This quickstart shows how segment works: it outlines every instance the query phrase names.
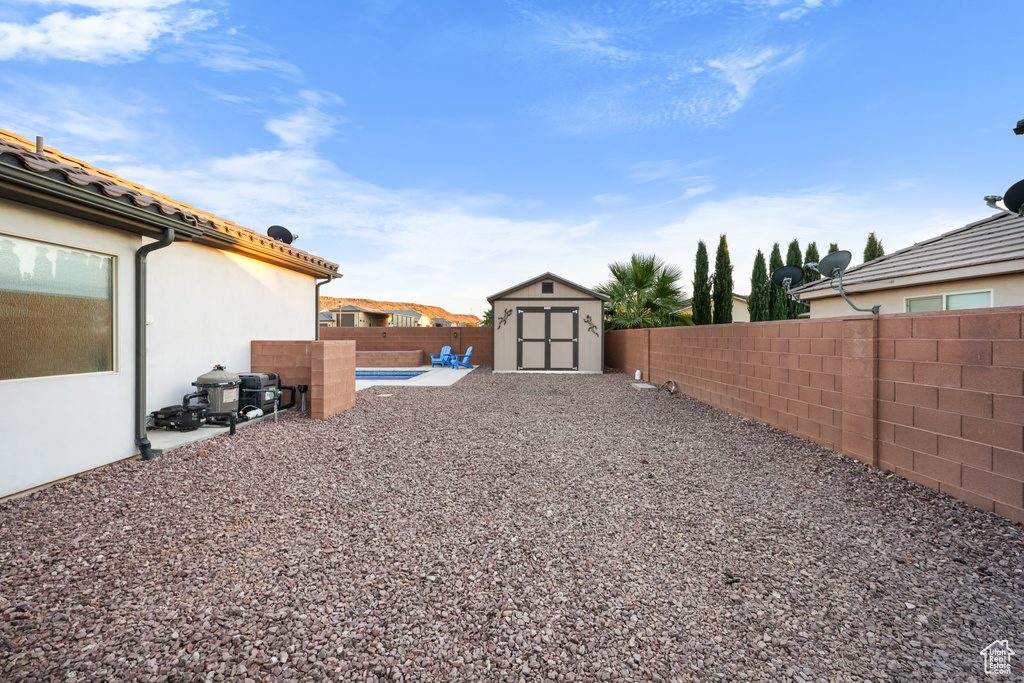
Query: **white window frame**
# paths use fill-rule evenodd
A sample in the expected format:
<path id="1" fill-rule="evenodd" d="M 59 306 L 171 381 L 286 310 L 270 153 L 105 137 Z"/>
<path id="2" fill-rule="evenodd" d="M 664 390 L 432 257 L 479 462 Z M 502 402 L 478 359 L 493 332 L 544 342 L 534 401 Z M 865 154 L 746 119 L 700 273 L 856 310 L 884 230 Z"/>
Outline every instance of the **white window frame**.
<path id="1" fill-rule="evenodd" d="M 959 291 L 904 297 L 904 312 L 909 312 L 909 302 L 913 300 L 928 299 L 937 297 L 941 297 L 942 305 L 941 311 L 948 311 L 948 297 L 952 296 L 968 294 L 988 293 L 990 295 L 988 308 L 994 307 L 994 289 L 978 289 L 974 290 Z M 956 309 L 959 310 L 973 310 L 971 309 Z"/>
<path id="2" fill-rule="evenodd" d="M 109 375 L 115 375 L 120 373 L 120 351 L 119 270 L 119 258 L 117 254 L 84 248 L 80 246 L 13 233 L 0 233 L 0 237 L 5 237 L 92 254 L 111 259 L 111 304 L 112 308 L 111 333 L 111 369 L 93 372 L 79 373 L 73 373 L 4 379 L 0 379 L 0 385 L 16 383 L 59 380 L 67 378 L 90 377 Z"/>

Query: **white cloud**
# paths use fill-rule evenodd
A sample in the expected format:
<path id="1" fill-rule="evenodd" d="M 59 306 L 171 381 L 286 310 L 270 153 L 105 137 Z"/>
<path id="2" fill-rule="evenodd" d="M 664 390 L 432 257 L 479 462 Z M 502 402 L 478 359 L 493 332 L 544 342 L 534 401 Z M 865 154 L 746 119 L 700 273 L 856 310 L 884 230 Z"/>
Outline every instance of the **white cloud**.
<path id="1" fill-rule="evenodd" d="M 114 142 L 135 143 L 154 134 L 160 124 L 151 118 L 158 105 L 150 97 L 134 90 L 124 89 L 113 95 L 102 89 L 86 88 L 68 84 L 47 82 L 23 77 L 0 76 L 0 85 L 6 95 L 0 99 L 0 127 L 30 137 L 37 135 L 55 135 L 59 138 L 72 138 L 87 151 L 91 148 L 109 153 Z"/>
<path id="2" fill-rule="evenodd" d="M 720 234 L 726 234 L 734 270 L 733 277 L 737 293 L 747 293 L 755 255 L 758 248 L 767 256 L 777 240 L 784 255 L 789 242 L 797 238 L 803 252 L 813 240 L 822 254 L 826 253 L 830 242 L 837 242 L 841 248 L 854 253 L 854 263 L 859 263 L 868 232 L 873 231 L 882 239 L 888 253 L 978 219 L 979 211 L 969 215 L 925 214 L 919 208 L 902 205 L 898 199 L 870 194 L 855 195 L 827 189 L 812 189 L 804 192 L 775 195 L 738 196 L 727 200 L 701 202 L 682 218 L 657 230 L 654 245 L 655 253 L 682 266 L 692 280 L 693 262 L 698 240 L 703 238 L 713 256 Z"/>
<path id="3" fill-rule="evenodd" d="M 152 50 L 160 39 L 166 36 L 179 36 L 188 32 L 207 28 L 214 23 L 212 11 L 179 7 L 181 1 L 153 0 L 89 0 L 77 3 L 49 2 L 43 4 L 52 4 L 84 6 L 97 11 L 89 14 L 76 14 L 63 10 L 45 15 L 34 24 L 0 23 L 0 59 L 57 59 L 101 63 L 135 60 Z"/>
<path id="4" fill-rule="evenodd" d="M 652 252 L 683 268 L 687 291 L 691 287 L 693 260 L 698 239 L 704 239 L 713 252 L 722 233 L 728 236 L 737 291 L 746 293 L 756 249 L 768 252 L 776 240 L 784 247 L 795 237 L 804 249 L 813 240 L 824 253 L 830 240 L 859 255 L 869 230 L 877 232 L 890 252 L 978 218 L 978 213 L 960 216 L 922 214 L 917 203 L 908 204 L 885 195 L 851 194 L 825 188 L 777 195 L 734 196 L 728 200 L 692 201 L 715 188 L 709 182 L 693 186 L 663 205 L 675 213 L 634 206 L 626 195 L 596 195 L 597 213 L 561 219 L 511 218 L 523 205 L 499 194 L 464 195 L 384 188 L 350 176 L 309 148 L 292 147 L 199 161 L 177 169 L 144 164 L 115 166 L 111 170 L 153 189 L 261 232 L 273 224 L 285 225 L 303 237 L 295 246 L 339 263 L 344 278 L 325 289 L 325 294 L 438 304 L 455 312 L 482 311 L 488 295 L 548 270 L 588 287 L 608 279 L 607 264 L 637 251 Z"/>
<path id="5" fill-rule="evenodd" d="M 639 183 L 645 183 L 670 177 L 675 175 L 680 172 L 680 166 L 678 162 L 674 160 L 639 161 L 633 165 L 633 170 L 628 176 L 631 181 Z"/>
<path id="6" fill-rule="evenodd" d="M 778 59 L 784 54 L 782 50 L 769 47 L 754 51 L 739 50 L 723 57 L 707 61 L 707 65 L 715 70 L 715 75 L 733 87 L 733 92 L 724 103 L 719 105 L 719 111 L 714 115 L 720 118 L 739 110 L 751 95 L 757 82 L 771 70 L 790 65 L 802 58 L 802 52 L 796 52 L 783 59 Z"/>
<path id="7" fill-rule="evenodd" d="M 167 62 L 184 61 L 193 62 L 210 70 L 226 73 L 253 71 L 263 71 L 274 72 L 283 77 L 296 80 L 302 73 L 296 66 L 278 57 L 272 48 L 232 29 L 224 35 L 218 36 L 215 41 L 194 39 L 186 39 L 177 45 L 173 53 L 162 54 L 160 58 Z"/>
<path id="8" fill-rule="evenodd" d="M 595 195 L 591 199 L 592 202 L 601 206 L 612 206 L 625 204 L 629 202 L 630 198 L 628 195 L 619 193 L 608 193 Z"/>
<path id="9" fill-rule="evenodd" d="M 615 44 L 620 38 L 610 28 L 586 24 L 581 21 L 573 20 L 562 22 L 544 20 L 542 39 L 549 45 L 557 49 L 571 52 L 585 59 L 602 62 L 615 66 L 625 65 L 642 58 L 637 53 Z"/>
<path id="10" fill-rule="evenodd" d="M 289 147 L 308 147 L 323 139 L 331 136 L 334 132 L 334 126 L 339 120 L 313 107 L 308 107 L 301 110 L 292 112 L 284 117 L 272 119 L 265 124 L 266 129 L 280 138 L 282 145 Z"/>
<path id="11" fill-rule="evenodd" d="M 116 166 L 113 171 L 160 192 L 261 232 L 273 224 L 285 225 L 303 237 L 296 246 L 339 263 L 345 277 L 324 294 L 437 303 L 455 312 L 482 311 L 486 296 L 548 269 L 589 286 L 603 279 L 609 257 L 595 237 L 599 227 L 590 217 L 579 221 L 511 219 L 498 214 L 511 208 L 499 195 L 472 196 L 427 194 L 418 190 L 388 190 L 349 176 L 308 149 L 293 148 L 205 160 L 180 169 L 145 165 Z"/>
<path id="12" fill-rule="evenodd" d="M 343 99 L 329 92 L 312 90 L 300 90 L 296 99 L 308 106 L 297 109 L 283 116 L 271 119 L 265 125 L 266 129 L 279 137 L 283 146 L 296 148 L 311 147 L 318 142 L 331 136 L 335 131 L 334 126 L 345 121 L 322 111 L 328 105 L 344 105 Z"/>
<path id="13" fill-rule="evenodd" d="M 807 14 L 808 12 L 823 6 L 823 0 L 805 0 L 801 5 L 780 13 L 779 18 L 786 20 L 793 20 L 801 18 Z"/>

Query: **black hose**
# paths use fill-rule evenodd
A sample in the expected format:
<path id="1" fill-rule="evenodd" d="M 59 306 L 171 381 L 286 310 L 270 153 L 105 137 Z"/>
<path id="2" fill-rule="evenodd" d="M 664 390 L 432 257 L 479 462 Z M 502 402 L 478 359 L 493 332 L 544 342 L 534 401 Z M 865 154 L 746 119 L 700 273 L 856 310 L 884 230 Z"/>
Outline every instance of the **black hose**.
<path id="1" fill-rule="evenodd" d="M 294 407 L 296 403 L 296 399 L 297 389 L 295 386 L 280 386 L 281 391 L 284 391 L 286 389 L 290 391 L 290 395 L 291 399 L 289 403 L 280 405 L 279 408 L 282 410 Z"/>

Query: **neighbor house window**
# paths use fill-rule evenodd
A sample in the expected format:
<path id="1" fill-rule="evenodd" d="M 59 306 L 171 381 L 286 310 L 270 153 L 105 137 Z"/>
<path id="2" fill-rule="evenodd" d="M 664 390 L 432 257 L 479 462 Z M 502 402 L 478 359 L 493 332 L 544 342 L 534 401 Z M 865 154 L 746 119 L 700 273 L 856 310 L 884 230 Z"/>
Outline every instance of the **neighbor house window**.
<path id="1" fill-rule="evenodd" d="M 554 294 L 554 282 L 542 282 L 542 294 Z"/>
<path id="2" fill-rule="evenodd" d="M 910 298 L 906 299 L 907 312 L 918 312 L 952 310 L 961 310 L 979 308 L 988 308 L 992 306 L 992 290 L 976 292 L 971 292 Z"/>
<path id="3" fill-rule="evenodd" d="M 115 357 L 114 290 L 115 257 L 22 238 L 0 235 L 0 380 L 105 372 L 114 370 Z"/>

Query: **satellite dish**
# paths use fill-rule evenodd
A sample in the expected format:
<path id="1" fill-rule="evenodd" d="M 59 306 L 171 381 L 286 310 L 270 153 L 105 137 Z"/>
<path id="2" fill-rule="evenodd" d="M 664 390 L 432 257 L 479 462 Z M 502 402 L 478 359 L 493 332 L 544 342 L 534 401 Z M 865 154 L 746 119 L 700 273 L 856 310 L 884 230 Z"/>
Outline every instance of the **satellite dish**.
<path id="1" fill-rule="evenodd" d="M 267 233 L 269 237 L 286 244 L 290 244 L 299 238 L 286 228 L 278 225 L 274 225 L 269 228 Z"/>
<path id="2" fill-rule="evenodd" d="M 841 250 L 829 254 L 820 260 L 817 266 L 818 271 L 822 276 L 832 278 L 837 275 L 837 270 L 840 274 L 848 267 L 852 259 L 852 255 L 849 251 Z"/>
<path id="3" fill-rule="evenodd" d="M 776 269 L 771 275 L 771 280 L 776 286 L 783 287 L 787 289 L 798 284 L 802 281 L 804 274 L 803 268 L 796 266 L 786 265 Z"/>
<path id="4" fill-rule="evenodd" d="M 1024 204 L 1024 180 L 1016 183 L 1007 190 L 1003 197 L 1003 202 L 1007 210 L 1011 212 L 1019 215 Z"/>

